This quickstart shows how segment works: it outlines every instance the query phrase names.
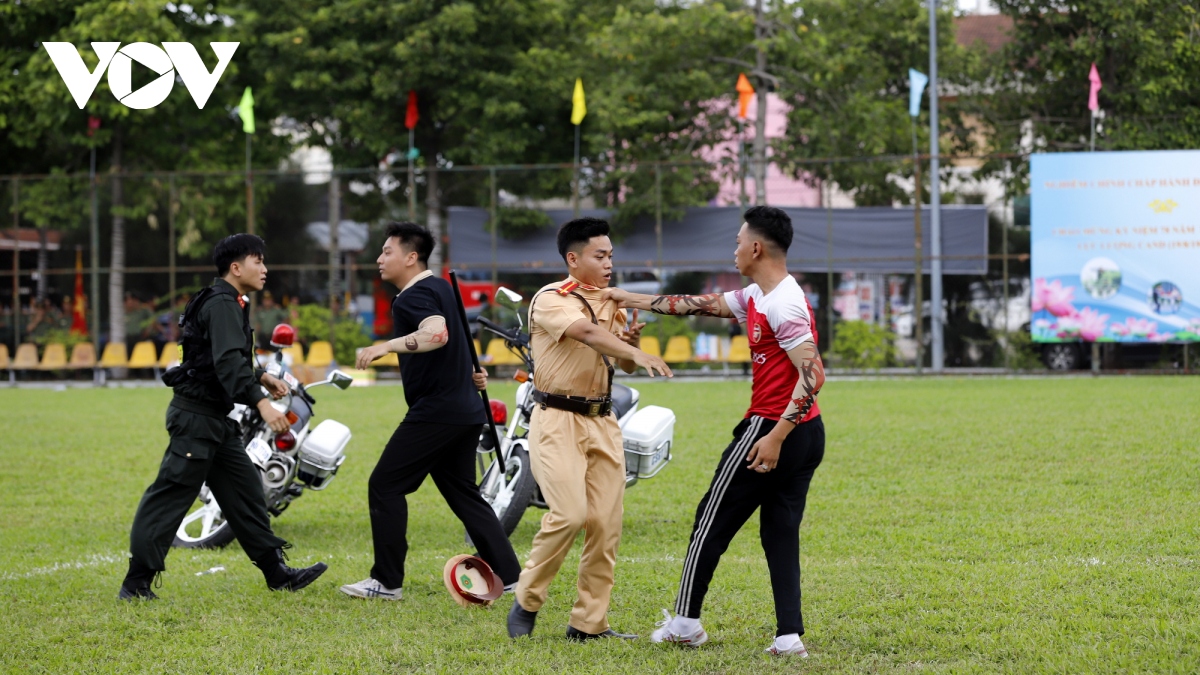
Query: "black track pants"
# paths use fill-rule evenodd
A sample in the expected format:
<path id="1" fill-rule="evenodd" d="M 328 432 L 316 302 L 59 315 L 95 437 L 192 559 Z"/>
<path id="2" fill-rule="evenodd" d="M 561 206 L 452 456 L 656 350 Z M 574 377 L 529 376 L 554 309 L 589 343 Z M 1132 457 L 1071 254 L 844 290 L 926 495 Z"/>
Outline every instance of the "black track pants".
<path id="1" fill-rule="evenodd" d="M 408 547 L 406 538 L 408 514 L 406 496 L 416 491 L 427 476 L 431 476 L 453 512 L 464 525 L 482 559 L 490 565 L 506 585 L 518 581 L 520 566 L 512 547 L 494 512 L 480 494 L 475 479 L 475 457 L 481 425 L 451 425 L 421 422 L 403 422 L 389 440 L 369 480 L 369 502 L 375 558 L 370 576 L 389 588 L 402 588 L 404 579 L 404 565 Z"/>
<path id="2" fill-rule="evenodd" d="M 746 457 L 754 443 L 772 430 L 777 422 L 752 415 L 735 428 L 733 441 L 724 451 L 709 489 L 699 504 L 684 567 L 675 613 L 688 618 L 699 618 L 704 598 L 720 558 L 733 538 L 756 509 L 760 509 L 760 537 L 767 560 L 777 617 L 777 635 L 804 634 L 801 606 L 799 551 L 799 531 L 810 482 L 824 455 L 824 427 L 820 417 L 800 425 L 789 434 L 782 446 L 778 466 L 766 473 L 748 470 Z"/>

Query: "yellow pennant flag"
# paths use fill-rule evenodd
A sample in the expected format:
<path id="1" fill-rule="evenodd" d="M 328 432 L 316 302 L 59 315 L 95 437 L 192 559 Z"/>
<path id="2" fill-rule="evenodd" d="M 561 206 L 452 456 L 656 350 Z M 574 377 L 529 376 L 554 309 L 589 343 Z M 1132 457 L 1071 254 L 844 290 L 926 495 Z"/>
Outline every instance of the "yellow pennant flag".
<path id="1" fill-rule="evenodd" d="M 242 120 L 244 132 L 248 134 L 255 134 L 254 103 L 251 87 L 247 86 L 244 91 L 242 98 L 238 106 L 239 114 Z"/>
<path id="2" fill-rule="evenodd" d="M 571 118 L 571 123 L 578 126 L 583 120 L 587 113 L 584 90 L 581 78 L 577 78 L 574 89 L 573 96 L 573 102 Z"/>

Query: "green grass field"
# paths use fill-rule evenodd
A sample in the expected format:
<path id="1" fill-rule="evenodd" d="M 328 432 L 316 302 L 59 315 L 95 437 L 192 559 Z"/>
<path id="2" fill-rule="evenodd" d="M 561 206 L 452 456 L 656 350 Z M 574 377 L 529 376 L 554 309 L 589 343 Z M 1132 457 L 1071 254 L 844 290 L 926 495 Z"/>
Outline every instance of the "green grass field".
<path id="1" fill-rule="evenodd" d="M 801 544 L 808 660 L 780 660 L 761 653 L 773 634 L 773 609 L 755 520 L 735 539 L 714 580 L 702 619 L 713 640 L 693 652 L 645 640 L 664 606 L 671 607 L 695 507 L 748 399 L 748 383 L 640 383 L 644 402 L 673 407 L 678 416 L 675 459 L 660 475 L 629 490 L 610 620 L 617 629 L 642 633 L 638 642 L 570 644 L 562 637 L 573 596 L 579 545 L 552 587 L 534 639 L 511 642 L 503 630 L 510 595 L 493 609 L 463 610 L 450 600 L 440 581 L 443 561 L 464 549 L 462 530 L 429 482 L 413 497 L 407 584 L 400 604 L 351 600 L 336 587 L 366 577 L 372 560 L 365 483 L 384 442 L 403 414 L 402 391 L 395 387 L 320 392 L 317 413 L 349 424 L 355 435 L 340 475 L 327 491 L 303 495 L 276 523 L 277 533 L 295 543 L 292 562 L 327 561 L 332 569 L 314 585 L 297 594 L 272 594 L 236 544 L 222 551 L 173 551 L 158 603 L 118 603 L 130 522 L 140 494 L 154 477 L 167 438 L 161 424 L 169 394 L 165 389 L 0 390 L 0 593 L 5 613 L 0 631 L 0 672 L 324 673 L 945 672 L 1200 672 L 1200 599 L 1197 449 L 1200 445 L 1199 379 L 1147 378 L 830 382 L 821 398 L 828 434 L 827 455 L 812 484 Z M 523 563 L 542 512 L 531 508 L 512 540 Z M 513 386 L 501 384 L 493 391 L 511 402 Z M 225 573 L 194 576 L 219 564 Z"/>

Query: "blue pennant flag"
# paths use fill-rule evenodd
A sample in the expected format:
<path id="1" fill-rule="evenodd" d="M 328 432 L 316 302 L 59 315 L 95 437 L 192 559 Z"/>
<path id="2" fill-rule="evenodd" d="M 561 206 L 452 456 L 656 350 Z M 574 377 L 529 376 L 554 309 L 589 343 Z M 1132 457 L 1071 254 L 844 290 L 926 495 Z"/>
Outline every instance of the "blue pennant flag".
<path id="1" fill-rule="evenodd" d="M 910 116 L 915 117 L 919 115 L 922 94 L 929 80 L 928 76 L 914 69 L 909 68 L 909 73 L 910 91 L 909 112 Z"/>

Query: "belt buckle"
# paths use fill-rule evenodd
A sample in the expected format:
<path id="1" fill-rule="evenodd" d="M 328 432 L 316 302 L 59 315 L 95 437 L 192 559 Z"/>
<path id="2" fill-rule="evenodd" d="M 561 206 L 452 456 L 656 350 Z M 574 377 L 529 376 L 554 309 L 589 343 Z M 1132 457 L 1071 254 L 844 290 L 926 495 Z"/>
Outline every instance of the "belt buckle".
<path id="1" fill-rule="evenodd" d="M 588 414 L 590 416 L 599 416 L 602 402 L 594 401 L 589 403 Z"/>

